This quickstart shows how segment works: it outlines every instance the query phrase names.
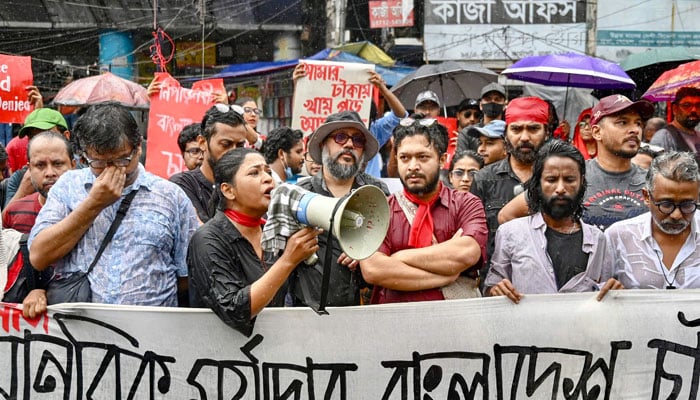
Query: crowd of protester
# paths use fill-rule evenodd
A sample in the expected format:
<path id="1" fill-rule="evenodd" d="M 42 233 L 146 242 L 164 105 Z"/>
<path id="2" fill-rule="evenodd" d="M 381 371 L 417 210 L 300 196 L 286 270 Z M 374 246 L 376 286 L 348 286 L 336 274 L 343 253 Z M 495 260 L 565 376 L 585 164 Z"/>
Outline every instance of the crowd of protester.
<path id="1" fill-rule="evenodd" d="M 633 101 L 622 95 L 605 96 L 592 108 L 582 110 L 570 133 L 566 120 L 559 124 L 550 102 L 536 97 L 507 98 L 506 88 L 496 83 L 483 87 L 480 99 L 465 99 L 457 109 L 456 152 L 445 169 L 450 133 L 436 118 L 444 108 L 437 94 L 426 90 L 417 96 L 412 115 L 386 86 L 380 75 L 370 72 L 367 79 L 380 92 L 389 109 L 384 115 L 371 114 L 368 127 L 354 110 L 332 114 L 308 137 L 286 126 L 268 133 L 264 142 L 256 128 L 261 114 L 254 99 L 241 99 L 231 106 L 219 96 L 200 122 L 184 127 L 177 141 L 187 170 L 166 180 L 149 173 L 140 162 L 143 140 L 131 112 L 115 104 L 92 105 L 69 130 L 61 114 L 45 107 L 32 91 L 36 108 L 18 133 L 27 159 L 12 164 L 4 183 L 2 262 L 8 265 L 3 301 L 22 303 L 25 315 L 32 318 L 46 311 L 47 305 L 66 301 L 211 308 L 224 322 L 247 335 L 252 334 L 256 314 L 268 306 L 307 307 L 338 306 L 505 296 L 517 304 L 528 294 L 596 291 L 601 302 L 610 290 L 700 288 L 700 236 L 696 214 L 700 184 L 697 156 L 699 149 L 700 89 L 680 88 L 672 105 L 673 120 L 665 126 L 648 101 Z M 280 252 L 262 246 L 266 214 L 278 209 L 273 191 L 288 184 L 327 197 L 340 198 L 365 185 L 377 186 L 389 199 L 389 229 L 377 252 L 362 261 L 346 255 L 333 234 L 310 226 L 291 233 Z M 386 177 L 399 177 L 401 188 L 390 192 Z M 305 77 L 303 63 L 294 72 L 295 82 Z M 0 162 L 7 162 L 9 149 L 0 153 Z"/>

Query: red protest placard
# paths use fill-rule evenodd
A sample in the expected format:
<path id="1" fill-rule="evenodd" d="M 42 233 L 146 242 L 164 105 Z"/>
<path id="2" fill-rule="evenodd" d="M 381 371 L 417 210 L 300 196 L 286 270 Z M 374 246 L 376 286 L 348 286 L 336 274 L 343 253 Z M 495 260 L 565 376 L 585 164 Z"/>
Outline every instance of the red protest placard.
<path id="1" fill-rule="evenodd" d="M 32 85 L 33 79 L 31 61 L 31 57 L 0 55 L 0 122 L 5 123 L 23 123 L 26 117 L 33 109 L 28 100 L 26 87 Z"/>
<path id="2" fill-rule="evenodd" d="M 369 1 L 369 8 L 370 28 L 408 27 L 414 25 L 413 1 L 405 0 L 391 0 L 387 1 Z"/>
<path id="3" fill-rule="evenodd" d="M 436 117 L 437 121 L 441 124 L 447 128 L 449 142 L 448 140 L 447 155 L 448 155 L 445 162 L 442 167 L 444 169 L 449 169 L 450 164 L 456 150 L 458 132 L 457 129 L 457 119 L 452 117 Z"/>
<path id="4" fill-rule="evenodd" d="M 214 103 L 212 94 L 221 91 L 225 91 L 223 79 L 213 79 L 196 82 L 192 89 L 182 88 L 178 82 L 167 73 L 156 73 L 156 81 L 161 82 L 161 87 L 159 93 L 151 97 L 149 116 L 146 163 L 147 170 L 166 179 L 175 174 L 185 169 L 184 161 L 177 143 L 178 136 L 183 127 L 193 123 L 200 123 L 205 113 Z"/>

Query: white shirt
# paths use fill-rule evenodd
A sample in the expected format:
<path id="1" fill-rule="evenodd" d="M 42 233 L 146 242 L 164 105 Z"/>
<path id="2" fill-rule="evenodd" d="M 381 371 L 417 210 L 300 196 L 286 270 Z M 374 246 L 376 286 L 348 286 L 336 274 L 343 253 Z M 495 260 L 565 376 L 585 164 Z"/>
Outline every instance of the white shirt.
<path id="1" fill-rule="evenodd" d="M 653 289 L 665 289 L 669 284 L 679 289 L 692 288 L 700 288 L 700 254 L 697 250 L 700 243 L 700 233 L 697 228 L 700 215 L 696 212 L 691 222 L 691 232 L 674 260 L 670 270 L 662 264 L 663 254 L 658 244 L 652 235 L 652 213 L 648 212 L 636 217 L 615 223 L 604 232 L 609 241 L 615 255 L 615 268 L 618 279 L 626 288 Z"/>

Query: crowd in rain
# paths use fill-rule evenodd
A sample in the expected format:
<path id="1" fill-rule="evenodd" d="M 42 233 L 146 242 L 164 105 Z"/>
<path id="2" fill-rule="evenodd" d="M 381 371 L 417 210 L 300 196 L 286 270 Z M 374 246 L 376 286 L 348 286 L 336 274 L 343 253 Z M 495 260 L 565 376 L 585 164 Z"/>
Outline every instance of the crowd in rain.
<path id="1" fill-rule="evenodd" d="M 20 303 L 28 319 L 45 313 L 48 305 L 67 302 L 210 308 L 227 324 L 246 335 L 252 334 L 256 317 L 266 307 L 335 307 L 502 296 L 515 303 L 533 294 L 589 292 L 600 302 L 613 301 L 610 291 L 636 289 L 666 290 L 700 288 L 700 234 L 696 215 L 700 185 L 697 155 L 700 150 L 700 88 L 678 87 L 670 103 L 670 118 L 658 113 L 654 103 L 617 94 L 605 96 L 580 112 L 577 121 L 560 120 L 550 98 L 511 96 L 505 87 L 495 82 L 482 86 L 479 98 L 465 98 L 455 107 L 456 128 L 443 124 L 446 103 L 432 90 L 421 91 L 410 105 L 399 100 L 377 72 L 367 72 L 367 81 L 379 92 L 381 103 L 372 105 L 368 125 L 356 111 L 336 111 L 309 135 L 285 126 L 264 133 L 257 130 L 261 114 L 257 99 L 213 95 L 212 104 L 200 122 L 184 127 L 176 141 L 187 169 L 166 179 L 153 175 L 143 163 L 145 141 L 130 109 L 110 102 L 83 108 L 70 124 L 60 112 L 44 106 L 40 92 L 32 86 L 27 93 L 35 108 L 0 155 L 5 178 L 0 185 L 3 230 L 0 261 L 8 266 L 2 274 L 3 302 Z M 370 256 L 359 260 L 346 253 L 333 230 L 299 224 L 300 197 L 308 192 L 339 200 L 368 185 L 380 189 L 388 201 L 387 233 Z M 303 62 L 292 72 L 295 84 L 307 78 Z M 155 96 L 161 88 L 153 82 L 147 92 Z"/>

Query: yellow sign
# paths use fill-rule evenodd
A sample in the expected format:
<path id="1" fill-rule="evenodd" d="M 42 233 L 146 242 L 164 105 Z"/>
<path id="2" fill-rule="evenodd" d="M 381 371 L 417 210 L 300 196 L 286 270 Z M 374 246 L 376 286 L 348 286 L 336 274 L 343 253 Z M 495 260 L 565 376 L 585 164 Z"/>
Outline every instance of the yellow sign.
<path id="1" fill-rule="evenodd" d="M 202 67 L 202 56 L 204 59 L 204 67 L 212 67 L 216 65 L 216 44 L 213 42 L 204 42 L 202 47 L 202 42 L 176 42 L 176 51 L 175 56 L 177 67 Z"/>

